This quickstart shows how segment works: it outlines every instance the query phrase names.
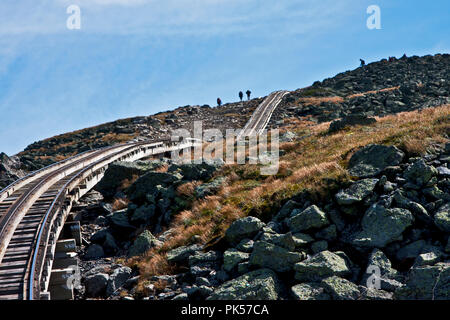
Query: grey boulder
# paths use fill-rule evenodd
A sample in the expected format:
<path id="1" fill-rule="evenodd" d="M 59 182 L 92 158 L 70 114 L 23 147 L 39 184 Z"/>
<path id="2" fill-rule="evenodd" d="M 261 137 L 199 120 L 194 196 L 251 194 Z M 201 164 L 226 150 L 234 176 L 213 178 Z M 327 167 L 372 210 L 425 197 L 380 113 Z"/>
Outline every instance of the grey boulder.
<path id="1" fill-rule="evenodd" d="M 450 233 L 450 202 L 442 206 L 438 209 L 434 216 L 434 221 L 437 227 L 443 231 L 447 233 Z"/>
<path id="2" fill-rule="evenodd" d="M 414 218 L 410 211 L 398 208 L 388 209 L 383 206 L 373 204 L 366 212 L 362 220 L 362 231 L 356 234 L 352 242 L 354 246 L 365 247 L 370 247 L 383 248 L 388 244 L 398 239 L 406 228 L 412 225 Z"/>
<path id="3" fill-rule="evenodd" d="M 325 292 L 323 287 L 321 287 L 318 283 L 312 282 L 307 283 L 303 283 L 295 285 L 291 289 L 291 294 L 295 300 L 329 300 L 331 299 L 330 295 Z"/>
<path id="4" fill-rule="evenodd" d="M 252 265 L 264 268 L 269 268 L 277 272 L 286 272 L 292 270 L 293 266 L 298 262 L 305 259 L 305 254 L 298 252 L 291 252 L 284 248 L 264 241 L 257 241 L 254 245 L 253 253 L 251 253 L 249 262 L 251 266 Z"/>
<path id="5" fill-rule="evenodd" d="M 404 153 L 394 146 L 388 146 L 373 144 L 366 146 L 356 152 L 350 159 L 348 170 L 351 175 L 360 178 L 368 178 L 373 177 L 381 173 L 386 167 L 398 165 L 404 157 Z"/>
<path id="6" fill-rule="evenodd" d="M 433 266 L 424 266 L 410 269 L 407 278 L 406 285 L 400 288 L 395 291 L 395 298 L 402 300 L 450 300 L 450 263 L 439 263 Z"/>
<path id="7" fill-rule="evenodd" d="M 233 222 L 227 230 L 225 234 L 225 238 L 230 244 L 234 246 L 238 244 L 242 240 L 246 238 L 251 239 L 262 229 L 265 225 L 261 220 L 255 217 L 249 216 L 237 220 Z"/>
<path id="8" fill-rule="evenodd" d="M 143 254 L 153 247 L 157 245 L 159 241 L 152 235 L 150 231 L 146 230 L 140 234 L 135 240 L 129 250 L 128 255 L 130 257 L 141 255 Z"/>
<path id="9" fill-rule="evenodd" d="M 123 286 L 131 276 L 132 272 L 131 268 L 123 266 L 123 267 L 116 268 L 112 274 L 110 275 L 106 290 L 106 296 L 110 296 Z"/>
<path id="10" fill-rule="evenodd" d="M 304 210 L 294 209 L 292 212 L 290 217 L 287 221 L 287 225 L 290 230 L 294 233 L 308 230 L 314 228 L 321 228 L 329 225 L 329 221 L 325 213 L 321 210 L 315 205 L 312 205 Z"/>
<path id="11" fill-rule="evenodd" d="M 350 267 L 347 263 L 345 259 L 338 255 L 329 251 L 322 251 L 306 260 L 295 264 L 294 269 L 296 271 L 295 275 L 295 279 L 302 282 L 320 281 L 321 279 L 335 275 L 346 277 L 345 276 L 350 276 L 351 272 Z"/>
<path id="12" fill-rule="evenodd" d="M 377 179 L 364 179 L 356 182 L 351 185 L 348 189 L 342 190 L 336 194 L 335 198 L 340 205 L 350 205 L 361 201 L 372 193 L 379 180 Z"/>
<path id="13" fill-rule="evenodd" d="M 248 273 L 227 282 L 218 287 L 206 300 L 277 300 L 280 294 L 281 286 L 277 276 L 271 269 L 260 269 Z"/>

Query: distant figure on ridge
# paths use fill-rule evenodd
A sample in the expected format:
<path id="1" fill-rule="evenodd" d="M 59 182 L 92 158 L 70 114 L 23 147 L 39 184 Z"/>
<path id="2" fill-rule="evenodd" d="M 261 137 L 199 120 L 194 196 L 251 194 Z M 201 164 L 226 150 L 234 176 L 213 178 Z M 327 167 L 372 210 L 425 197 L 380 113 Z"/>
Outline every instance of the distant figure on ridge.
<path id="1" fill-rule="evenodd" d="M 240 90 L 239 95 L 240 100 L 242 103 L 243 97 L 243 92 L 241 91 Z"/>
<path id="2" fill-rule="evenodd" d="M 361 65 L 361 67 L 365 66 L 365 61 L 362 59 L 360 59 Z"/>
<path id="3" fill-rule="evenodd" d="M 252 91 L 248 90 L 246 91 L 247 99 L 250 100 L 251 92 Z"/>
<path id="4" fill-rule="evenodd" d="M 222 103 L 221 99 L 219 98 L 217 98 L 217 105 L 220 107 Z"/>

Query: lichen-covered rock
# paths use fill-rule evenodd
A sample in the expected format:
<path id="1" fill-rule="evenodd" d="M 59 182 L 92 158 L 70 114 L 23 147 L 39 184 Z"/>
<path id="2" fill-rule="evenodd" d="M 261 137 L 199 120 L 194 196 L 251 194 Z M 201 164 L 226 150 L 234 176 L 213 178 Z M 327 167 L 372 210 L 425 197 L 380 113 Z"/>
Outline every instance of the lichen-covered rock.
<path id="1" fill-rule="evenodd" d="M 433 265 L 440 261 L 441 254 L 439 251 L 435 250 L 436 251 L 433 251 L 421 254 L 416 258 L 414 265 L 414 267 L 426 266 L 427 265 Z"/>
<path id="2" fill-rule="evenodd" d="M 109 296 L 116 292 L 116 291 L 122 287 L 131 276 L 132 272 L 131 268 L 125 266 L 121 266 L 123 267 L 116 268 L 109 278 L 106 290 L 106 295 Z"/>
<path id="3" fill-rule="evenodd" d="M 264 232 L 258 240 L 263 241 L 271 243 L 282 247 L 290 251 L 294 251 L 296 246 L 296 244 L 293 237 L 291 232 L 284 234 L 271 233 L 265 232 L 265 234 Z"/>
<path id="4" fill-rule="evenodd" d="M 412 268 L 407 275 L 406 285 L 396 290 L 394 295 L 397 299 L 406 300 L 450 300 L 450 263 L 439 263 L 433 266 L 427 266 Z"/>
<path id="5" fill-rule="evenodd" d="M 443 231 L 447 233 L 450 233 L 450 201 L 442 206 L 438 209 L 434 216 L 434 221 L 437 227 Z"/>
<path id="6" fill-rule="evenodd" d="M 403 175 L 405 179 L 416 185 L 421 186 L 425 185 L 430 181 L 432 177 L 436 176 L 438 173 L 436 169 L 432 166 L 427 165 L 423 159 L 419 159 L 411 165 L 405 170 Z"/>
<path id="7" fill-rule="evenodd" d="M 167 187 L 168 188 L 173 191 L 173 187 L 180 183 L 182 176 L 178 174 L 174 173 L 158 172 L 148 172 L 142 176 L 137 179 L 126 191 L 127 195 L 128 195 L 130 200 L 136 203 L 141 203 L 145 202 L 149 198 L 157 198 L 161 193 L 166 191 Z"/>
<path id="8" fill-rule="evenodd" d="M 291 294 L 295 300 L 329 300 L 331 299 L 330 295 L 324 292 L 324 288 L 317 283 L 313 282 L 303 283 L 296 285 L 291 288 Z"/>
<path id="9" fill-rule="evenodd" d="M 310 236 L 308 234 L 300 233 L 295 233 L 294 235 L 293 233 L 293 238 L 296 248 L 299 248 L 304 247 L 308 244 L 314 241 L 314 239 Z"/>
<path id="10" fill-rule="evenodd" d="M 428 212 L 422 205 L 407 198 L 400 189 L 397 189 L 394 193 L 394 199 L 397 207 L 398 207 L 410 210 L 414 215 L 416 217 L 420 220 L 429 225 L 432 224 L 432 218 L 429 214 Z"/>
<path id="11" fill-rule="evenodd" d="M 128 253 L 129 257 L 137 256 L 143 254 L 149 250 L 153 247 L 158 244 L 158 240 L 152 235 L 150 231 L 146 230 L 140 234 L 135 240 L 130 248 Z"/>
<path id="12" fill-rule="evenodd" d="M 118 190 L 122 185 L 125 180 L 131 181 L 135 177 L 143 175 L 147 171 L 155 169 L 163 165 L 163 163 L 158 161 L 146 161 L 126 162 L 122 162 L 118 161 L 109 165 L 102 180 L 94 188 L 101 193 L 106 198 L 112 198 Z"/>
<path id="13" fill-rule="evenodd" d="M 203 248 L 199 245 L 195 244 L 194 245 L 188 246 L 183 246 L 170 250 L 167 254 L 167 258 L 168 262 L 173 263 L 187 263 L 188 260 L 190 256 L 195 254 L 195 253 Z"/>
<path id="14" fill-rule="evenodd" d="M 378 283 L 380 289 L 388 291 L 395 291 L 396 288 L 403 285 L 395 280 L 398 274 L 397 270 L 393 269 L 391 262 L 388 258 L 382 251 L 378 249 L 374 249 L 369 257 L 367 264 L 366 270 L 361 279 L 360 285 L 364 286 L 369 287 Z M 375 276 L 375 279 L 370 277 Z M 369 282 L 374 281 L 376 282 Z"/>
<path id="15" fill-rule="evenodd" d="M 224 270 L 228 272 L 232 271 L 238 264 L 244 261 L 249 259 L 249 253 L 245 253 L 237 250 L 233 248 L 226 250 L 223 255 L 224 264 L 223 265 Z"/>
<path id="16" fill-rule="evenodd" d="M 372 193 L 379 180 L 377 179 L 362 179 L 352 184 L 348 189 L 342 190 L 335 195 L 338 204 L 343 205 L 350 205 L 361 201 Z"/>
<path id="17" fill-rule="evenodd" d="M 295 201 L 291 200 L 288 200 L 283 206 L 273 220 L 279 222 L 280 222 L 288 217 L 294 209 L 301 207 L 301 204 Z"/>
<path id="18" fill-rule="evenodd" d="M 333 276 L 322 280 L 321 284 L 327 293 L 329 293 L 334 300 L 356 300 L 361 296 L 361 292 L 359 291 L 358 286 L 351 282 L 343 278 L 337 276 Z"/>
<path id="19" fill-rule="evenodd" d="M 246 238 L 251 239 L 263 228 L 265 224 L 260 220 L 255 217 L 249 216 L 237 220 L 233 222 L 227 230 L 225 234 L 225 238 L 230 244 L 234 246 L 238 244 L 242 240 Z"/>
<path id="20" fill-rule="evenodd" d="M 386 208 L 383 206 L 375 204 L 367 210 L 362 220 L 362 231 L 356 234 L 352 242 L 355 246 L 383 248 L 388 244 L 398 239 L 406 228 L 410 226 L 415 219 L 409 210 L 397 208 L 391 209 Z"/>
<path id="21" fill-rule="evenodd" d="M 367 267 L 374 266 L 378 267 L 380 271 L 382 277 L 391 278 L 397 275 L 397 271 L 396 270 L 392 268 L 392 264 L 390 260 L 388 258 L 382 251 L 378 249 L 374 249 L 369 257 Z"/>
<path id="22" fill-rule="evenodd" d="M 207 252 L 197 252 L 189 257 L 188 262 L 189 260 L 189 266 L 191 267 L 196 265 L 200 265 L 219 261 L 222 257 L 221 253 L 217 251 L 209 251 Z"/>
<path id="23" fill-rule="evenodd" d="M 227 179 L 224 177 L 219 177 L 215 179 L 208 183 L 201 184 L 201 185 L 196 187 L 194 191 L 195 198 L 198 199 L 206 197 L 206 196 L 215 194 L 220 188 L 225 181 Z"/>
<path id="24" fill-rule="evenodd" d="M 298 209 L 294 209 L 291 214 L 290 218 L 286 221 L 289 228 L 293 233 L 308 230 L 314 228 L 321 228 L 329 225 L 329 221 L 325 213 L 321 210 L 315 205 L 313 205 L 302 211 Z"/>
<path id="25" fill-rule="evenodd" d="M 168 172 L 172 173 L 173 172 L 177 172 L 182 175 L 184 180 L 192 181 L 193 180 L 199 180 L 206 181 L 210 179 L 219 166 L 206 163 L 199 164 L 184 164 L 178 165 L 174 164 L 169 167 Z"/>
<path id="26" fill-rule="evenodd" d="M 280 294 L 281 288 L 277 275 L 271 269 L 260 269 L 243 275 L 235 279 L 228 281 L 216 289 L 206 300 L 277 300 Z"/>
<path id="27" fill-rule="evenodd" d="M 289 131 L 284 132 L 286 133 L 281 134 L 280 138 L 280 142 L 291 142 L 295 139 L 297 135 L 293 132 Z"/>
<path id="28" fill-rule="evenodd" d="M 361 294 L 361 299 L 364 300 L 393 300 L 393 293 L 378 289 L 372 288 L 359 287 Z"/>
<path id="29" fill-rule="evenodd" d="M 292 270 L 294 264 L 305 259 L 305 254 L 298 252 L 291 252 L 286 249 L 276 245 L 263 241 L 256 241 L 254 247 L 252 253 L 251 252 L 249 263 L 252 265 L 264 268 L 269 268 L 275 271 L 280 272 L 286 272 Z"/>
<path id="30" fill-rule="evenodd" d="M 344 259 L 338 255 L 333 253 L 329 251 L 322 251 L 306 260 L 295 264 L 294 269 L 296 271 L 295 275 L 295 279 L 302 282 L 320 281 L 321 279 L 335 275 L 344 277 L 349 276 L 351 272 L 350 268 Z"/>
<path id="31" fill-rule="evenodd" d="M 237 250 L 248 253 L 251 253 L 252 249 L 253 251 L 254 241 L 249 239 L 244 239 L 239 242 L 239 243 L 236 247 Z"/>
<path id="32" fill-rule="evenodd" d="M 351 175 L 361 178 L 368 178 L 373 177 L 381 173 L 386 168 L 389 166 L 395 166 L 399 164 L 404 157 L 404 153 L 396 147 L 371 144 L 357 151 L 351 158 L 349 162 L 349 168 L 348 170 Z"/>

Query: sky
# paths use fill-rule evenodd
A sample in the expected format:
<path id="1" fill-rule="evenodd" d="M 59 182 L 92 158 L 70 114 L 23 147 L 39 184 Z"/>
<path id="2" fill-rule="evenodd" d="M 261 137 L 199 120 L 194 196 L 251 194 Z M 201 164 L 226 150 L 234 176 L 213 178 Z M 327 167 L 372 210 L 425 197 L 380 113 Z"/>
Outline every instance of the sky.
<path id="1" fill-rule="evenodd" d="M 361 58 L 369 62 L 392 56 L 450 53 L 450 18 L 450 0 L 278 0 L 0 0 L 0 151 L 12 156 L 34 142 L 54 135 L 132 116 L 144 116 L 186 105 L 214 105 L 218 96 L 224 103 L 238 101 L 238 92 L 250 89 L 253 96 L 264 96 L 276 90 L 294 90 L 357 67 Z M 380 7 L 381 29 L 369 29 L 366 22 L 370 15 L 366 10 L 371 4 Z M 67 29 L 67 21 L 72 14 L 66 10 L 71 4 L 80 7 L 80 29 Z"/>

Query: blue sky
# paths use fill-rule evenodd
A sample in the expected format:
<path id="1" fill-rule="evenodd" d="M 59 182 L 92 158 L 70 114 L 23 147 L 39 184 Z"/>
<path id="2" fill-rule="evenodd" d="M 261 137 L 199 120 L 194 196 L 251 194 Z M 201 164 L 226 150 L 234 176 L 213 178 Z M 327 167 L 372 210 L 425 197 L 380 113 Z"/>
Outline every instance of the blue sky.
<path id="1" fill-rule="evenodd" d="M 307 86 L 318 80 L 358 67 L 360 57 L 368 62 L 391 56 L 448 53 L 450 48 L 449 25 L 450 1 L 386 0 L 154 0 L 1 0 L 0 5 L 0 151 L 13 155 L 32 142 L 58 134 L 122 118 L 140 115 L 147 115 L 185 105 L 206 104 L 214 105 L 218 96 L 225 102 L 237 101 L 237 91 L 251 89 L 254 96 L 262 96 L 279 89 L 291 90 Z M 77 4 L 81 9 L 81 30 L 66 29 L 67 6 Z M 381 30 L 370 30 L 366 27 L 367 7 L 374 4 L 381 8 Z"/>

